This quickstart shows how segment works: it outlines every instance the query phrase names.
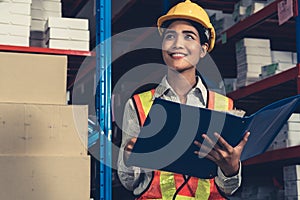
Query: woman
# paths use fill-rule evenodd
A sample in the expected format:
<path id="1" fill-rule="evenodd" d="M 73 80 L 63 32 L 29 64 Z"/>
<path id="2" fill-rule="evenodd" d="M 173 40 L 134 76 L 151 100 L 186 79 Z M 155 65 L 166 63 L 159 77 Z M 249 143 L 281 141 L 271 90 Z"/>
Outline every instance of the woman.
<path id="1" fill-rule="evenodd" d="M 206 87 L 199 76 L 196 76 L 196 65 L 207 53 L 213 49 L 215 38 L 215 33 L 207 14 L 200 6 L 187 0 L 174 6 L 168 13 L 158 19 L 158 28 L 163 38 L 162 47 L 162 53 L 165 63 L 168 67 L 167 76 L 163 78 L 160 85 L 155 89 L 135 96 L 126 103 L 124 116 L 122 142 L 119 158 L 119 165 L 118 174 L 122 183 L 127 189 L 132 190 L 138 199 L 196 199 L 200 200 L 209 199 L 224 199 L 223 195 L 231 195 L 237 190 L 241 183 L 241 168 L 240 157 L 243 149 L 248 139 L 249 133 L 245 134 L 243 140 L 235 147 L 230 146 L 221 136 L 216 133 L 215 137 L 219 139 L 217 145 L 205 133 L 201 136 L 208 142 L 206 146 L 196 141 L 193 143 L 204 150 L 195 152 L 195 156 L 204 156 L 214 162 L 218 165 L 218 175 L 213 179 L 203 179 L 165 172 L 158 171 L 148 172 L 140 168 L 132 166 L 126 166 L 124 162 L 128 157 L 132 149 L 138 135 L 140 128 L 143 124 L 152 104 L 145 106 L 142 102 L 146 101 L 151 102 L 153 97 L 168 100 L 179 103 L 201 107 L 207 107 L 213 109 L 212 105 L 227 102 L 226 108 L 232 109 L 231 100 L 224 96 L 218 99 L 214 98 L 215 93 L 208 91 Z"/>

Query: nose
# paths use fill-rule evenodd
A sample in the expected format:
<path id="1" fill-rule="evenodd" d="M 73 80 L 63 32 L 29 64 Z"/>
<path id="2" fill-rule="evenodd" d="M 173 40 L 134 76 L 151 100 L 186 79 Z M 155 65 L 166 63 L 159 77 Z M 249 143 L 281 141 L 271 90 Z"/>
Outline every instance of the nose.
<path id="1" fill-rule="evenodd" d="M 184 44 L 184 40 L 182 36 L 178 35 L 177 36 L 174 41 L 173 46 L 173 48 L 179 49 L 177 48 L 183 48 Z"/>

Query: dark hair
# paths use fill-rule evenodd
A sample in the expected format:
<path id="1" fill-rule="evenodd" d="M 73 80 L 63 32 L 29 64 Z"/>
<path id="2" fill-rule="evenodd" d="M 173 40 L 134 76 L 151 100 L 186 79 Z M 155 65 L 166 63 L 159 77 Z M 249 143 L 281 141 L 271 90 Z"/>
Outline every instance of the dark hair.
<path id="1" fill-rule="evenodd" d="M 206 43 L 210 44 L 209 43 L 210 35 L 210 31 L 202 25 L 201 24 L 194 21 L 187 19 L 183 19 L 179 18 L 177 19 L 173 19 L 165 21 L 161 26 L 161 28 L 168 28 L 174 21 L 178 21 L 179 20 L 188 22 L 197 29 L 198 32 L 200 37 L 200 41 L 201 45 L 202 45 Z M 163 34 L 164 36 L 164 31 Z"/>

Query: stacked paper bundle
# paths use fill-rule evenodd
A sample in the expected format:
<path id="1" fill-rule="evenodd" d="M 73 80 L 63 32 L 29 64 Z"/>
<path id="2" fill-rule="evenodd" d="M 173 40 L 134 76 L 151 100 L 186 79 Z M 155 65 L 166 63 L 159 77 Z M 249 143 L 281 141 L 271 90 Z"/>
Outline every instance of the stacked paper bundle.
<path id="1" fill-rule="evenodd" d="M 284 187 L 284 199 L 289 200 L 296 200 L 300 199 L 300 165 L 291 165 L 289 166 L 284 166 L 283 169 Z"/>
<path id="2" fill-rule="evenodd" d="M 234 25 L 234 21 L 232 15 L 233 14 L 226 14 L 221 11 L 213 10 L 208 10 L 208 13 L 210 17 L 211 22 L 213 25 L 215 29 L 217 37 L 220 37 L 222 32 L 228 29 L 229 28 Z"/>
<path id="3" fill-rule="evenodd" d="M 270 146 L 269 150 L 271 150 L 285 148 L 300 145 L 300 114 L 298 113 L 293 113 L 287 122 L 283 127 L 276 137 L 273 142 Z"/>
<path id="4" fill-rule="evenodd" d="M 267 2 L 266 1 L 252 0 L 240 0 L 234 5 L 233 18 L 235 22 L 237 22 L 243 20 L 253 14 L 259 11 L 264 8 L 267 4 Z"/>
<path id="5" fill-rule="evenodd" d="M 0 44 L 7 45 L 25 46 L 29 46 L 30 27 L 31 21 L 30 12 L 31 14 L 31 0 L 1 0 L 0 3 Z"/>
<path id="6" fill-rule="evenodd" d="M 67 49 L 80 50 L 89 51 L 89 39 L 90 41 L 89 32 L 89 25 L 87 19 L 65 18 L 53 17 L 49 17 L 45 26 L 46 34 L 46 43 L 49 48 Z"/>
<path id="7" fill-rule="evenodd" d="M 15 53 L 7 53 L 1 52 L 0 57 L 1 62 L 0 69 L 0 88 L 2 92 L 0 96 L 0 174 L 0 199 L 20 199 L 41 200 L 68 199 L 89 200 L 90 190 L 90 158 L 87 154 L 88 116 L 87 106 L 66 105 L 66 84 L 67 56 L 62 56 Z"/>
<path id="8" fill-rule="evenodd" d="M 266 39 L 245 38 L 236 43 L 236 50 L 237 72 L 237 87 L 242 87 L 248 85 L 257 81 L 261 72 L 261 67 L 272 63 L 270 45 L 270 40 Z"/>
<path id="9" fill-rule="evenodd" d="M 31 27 L 30 32 L 31 30 L 30 41 L 30 46 L 46 47 L 45 37 L 45 25 L 48 18 L 49 17 L 61 17 L 62 15 L 62 6 L 60 0 L 32 0 L 31 13 L 32 20 L 31 21 Z"/>
<path id="10" fill-rule="evenodd" d="M 261 74 L 262 74 L 262 78 L 265 78 L 270 76 L 287 70 L 291 68 L 296 66 L 297 62 L 297 60 L 295 54 L 297 53 L 286 51 L 271 51 L 272 59 L 272 64 L 268 65 L 262 67 Z"/>

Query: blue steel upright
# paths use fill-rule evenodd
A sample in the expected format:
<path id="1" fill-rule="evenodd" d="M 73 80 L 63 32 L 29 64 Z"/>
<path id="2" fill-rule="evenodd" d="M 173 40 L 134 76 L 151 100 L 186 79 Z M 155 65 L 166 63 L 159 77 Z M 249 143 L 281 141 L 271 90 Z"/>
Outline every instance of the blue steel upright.
<path id="1" fill-rule="evenodd" d="M 300 61 L 300 14 L 299 16 L 300 8 L 300 1 L 298 0 L 297 0 L 297 4 L 295 4 L 299 7 L 295 8 L 298 10 L 298 16 L 296 18 L 296 40 L 297 56 L 297 62 L 299 65 Z"/>
<path id="2" fill-rule="evenodd" d="M 111 38 L 111 1 L 107 0 L 96 0 L 96 79 L 98 82 L 96 96 L 96 111 L 101 130 L 100 131 L 100 200 L 112 200 L 112 172 L 111 168 L 112 156 L 111 144 L 112 140 L 111 135 L 112 131 L 111 108 Z"/>

